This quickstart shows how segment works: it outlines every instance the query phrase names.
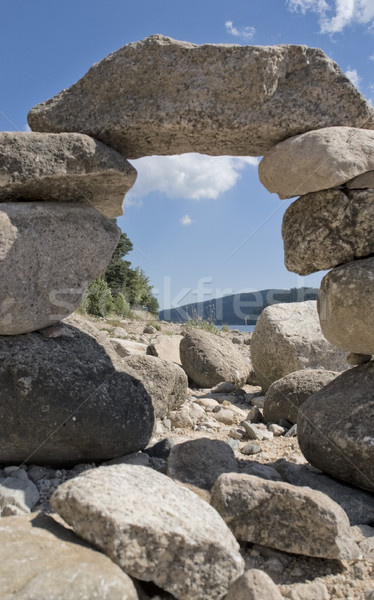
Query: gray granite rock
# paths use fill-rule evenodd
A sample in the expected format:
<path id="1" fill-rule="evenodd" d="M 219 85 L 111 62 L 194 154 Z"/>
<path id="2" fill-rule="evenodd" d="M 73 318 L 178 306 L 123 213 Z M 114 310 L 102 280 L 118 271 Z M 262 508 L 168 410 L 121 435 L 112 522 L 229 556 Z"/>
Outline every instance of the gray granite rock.
<path id="1" fill-rule="evenodd" d="M 181 364 L 179 349 L 180 343 L 183 338 L 181 335 L 173 335 L 159 334 L 152 342 L 147 349 L 147 354 L 153 355 L 168 361 L 173 362 L 177 364 Z"/>
<path id="2" fill-rule="evenodd" d="M 74 203 L 26 202 L 0 203 L 0 278 L 1 282 L 0 301 L 0 335 L 17 335 L 41 329 L 63 319 L 77 308 L 89 283 L 104 272 L 110 260 L 119 238 L 120 231 L 114 222 L 105 217 L 97 209 Z"/>
<path id="3" fill-rule="evenodd" d="M 198 45 L 179 41 L 160 35 L 155 35 L 138 42 L 128 44 L 93 66 L 82 79 L 53 98 L 33 108 L 27 117 L 32 130 L 52 132 L 76 131 L 92 135 L 129 158 L 155 154 L 178 154 L 186 152 L 197 152 L 216 155 L 260 155 L 282 140 L 306 131 L 332 126 L 374 127 L 374 111 L 336 64 L 319 49 L 289 45 L 272 46 Z"/>
<path id="4" fill-rule="evenodd" d="M 37 333 L 18 336 L 0 336 L 0 463 L 19 463 L 24 461 L 35 464 L 58 464 L 86 462 L 109 459 L 143 449 L 150 439 L 154 423 L 154 411 L 151 398 L 142 383 L 127 373 L 126 367 L 111 346 L 104 334 L 82 317 L 73 314 L 63 322 L 73 335 L 49 340 Z"/>
<path id="5" fill-rule="evenodd" d="M 95 208 L 108 217 L 113 218 L 123 214 L 122 207 L 124 196 L 136 181 L 136 170 L 121 155 L 102 143 L 85 135 L 75 133 L 49 134 L 14 132 L 0 132 L 0 202 L 21 201 L 44 201 L 79 202 Z"/>
<path id="6" fill-rule="evenodd" d="M 367 172 L 357 176 L 350 181 L 346 183 L 346 187 L 350 189 L 374 189 L 374 169 Z"/>
<path id="7" fill-rule="evenodd" d="M 0 596 L 3 600 L 83 600 L 91 600 L 95 598 L 102 600 L 138 600 L 138 595 L 131 579 L 116 565 L 101 553 L 91 548 L 80 540 L 72 531 L 60 525 L 47 515 L 35 514 L 19 517 L 10 517 L 0 520 L 0 561 L 1 565 Z"/>
<path id="8" fill-rule="evenodd" d="M 304 370 L 292 372 L 271 384 L 265 396 L 264 409 L 264 420 L 268 423 L 278 423 L 283 419 L 293 424 L 297 423 L 298 410 L 302 403 L 314 393 L 318 391 L 340 374 L 338 372 L 314 369 L 304 369 Z"/>
<path id="9" fill-rule="evenodd" d="M 245 384 L 250 370 L 250 363 L 245 359 L 240 351 L 229 340 L 214 334 L 201 330 L 193 330 L 185 335 L 180 343 L 180 354 L 182 365 L 189 378 L 199 386 L 210 388 L 221 382 L 230 382 L 234 384 L 238 387 Z"/>
<path id="10" fill-rule="evenodd" d="M 325 275 L 321 283 L 321 290 L 318 301 L 318 310 L 322 332 L 327 340 L 339 348 L 358 354 L 374 355 L 374 321 L 372 317 L 374 308 L 374 257 L 353 261 L 335 268 Z"/>
<path id="11" fill-rule="evenodd" d="M 252 363 L 264 391 L 267 391 L 271 384 L 290 373 L 304 369 L 322 369 L 336 371 L 342 371 L 348 368 L 345 353 L 332 346 L 323 336 L 319 322 L 315 301 L 307 301 L 288 304 L 275 304 L 264 309 L 258 320 L 252 338 L 251 345 Z"/>
<path id="12" fill-rule="evenodd" d="M 312 465 L 334 477 L 374 492 L 374 362 L 368 362 L 345 372 L 307 400 L 300 408 L 298 419 L 298 439 L 301 450 L 305 457 Z"/>
<path id="13" fill-rule="evenodd" d="M 171 362 L 153 356 L 143 355 L 134 355 L 124 359 L 123 364 L 127 372 L 135 378 L 141 381 L 152 400 L 155 418 L 163 418 L 167 417 L 170 411 L 177 409 L 184 403 L 187 397 L 188 385 L 188 380 L 186 374 L 180 366 Z"/>
<path id="14" fill-rule="evenodd" d="M 369 492 L 365 491 L 353 486 L 335 479 L 308 464 L 300 465 L 290 462 L 284 459 L 279 459 L 273 466 L 287 482 L 293 485 L 306 486 L 310 488 L 324 493 L 341 506 L 348 516 L 351 525 L 368 524 L 374 523 L 374 495 Z"/>
<path id="15" fill-rule="evenodd" d="M 226 600 L 283 600 L 283 597 L 275 584 L 269 576 L 265 572 L 258 569 L 250 569 L 234 582 L 229 591 L 225 599 Z"/>
<path id="16" fill-rule="evenodd" d="M 223 474 L 218 479 L 212 489 L 211 504 L 220 514 L 233 532 L 237 539 L 256 543 L 268 547 L 291 553 L 317 557 L 351 560 L 359 557 L 360 553 L 358 548 L 351 536 L 348 518 L 340 506 L 322 493 L 310 489 L 293 486 L 287 483 L 270 481 L 246 474 Z"/>
<path id="17" fill-rule="evenodd" d="M 167 474 L 172 478 L 176 480 L 194 485 L 203 489 L 210 490 L 218 477 L 223 473 L 237 471 L 237 465 L 235 456 L 233 451 L 227 443 L 217 440 L 212 440 L 208 438 L 201 438 L 177 444 L 172 447 L 168 461 L 168 469 Z"/>
<path id="18" fill-rule="evenodd" d="M 288 270 L 304 275 L 331 268 L 354 259 L 362 258 L 374 253 L 374 189 L 364 190 L 330 189 L 305 195 L 298 199 L 289 206 L 283 217 L 282 232 L 284 245 L 285 263 Z"/>
<path id="19" fill-rule="evenodd" d="M 326 127 L 289 138 L 275 146 L 264 156 L 259 166 L 259 174 L 261 182 L 271 192 L 275 192 L 283 199 L 337 187 L 362 174 L 374 169 L 374 131 L 352 127 Z"/>
<path id="20" fill-rule="evenodd" d="M 5 476 L 4 478 L 0 478 L 0 517 L 4 517 L 14 515 L 21 515 L 25 513 L 29 513 L 35 506 L 39 499 L 39 493 L 35 484 L 31 481 L 30 481 L 25 472 L 25 478 L 23 478 L 12 476 Z"/>
<path id="21" fill-rule="evenodd" d="M 171 593 L 179 600 L 218 600 L 225 595 L 233 581 L 243 573 L 244 567 L 237 542 L 221 518 L 214 509 L 192 492 L 180 486 L 169 478 L 146 467 L 121 465 L 95 469 L 61 485 L 52 497 L 52 505 L 76 533 L 103 551 L 127 573 L 141 580 L 153 581 L 161 588 Z"/>

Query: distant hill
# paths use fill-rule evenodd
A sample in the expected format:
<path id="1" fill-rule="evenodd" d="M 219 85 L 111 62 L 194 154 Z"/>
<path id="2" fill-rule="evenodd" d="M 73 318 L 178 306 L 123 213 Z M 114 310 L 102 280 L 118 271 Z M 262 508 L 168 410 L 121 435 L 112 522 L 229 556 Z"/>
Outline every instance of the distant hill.
<path id="1" fill-rule="evenodd" d="M 264 308 L 272 304 L 298 302 L 309 300 L 316 300 L 319 290 L 315 288 L 304 288 L 280 289 L 270 289 L 247 293 L 240 293 L 202 302 L 187 304 L 180 307 L 163 310 L 159 312 L 159 319 L 165 321 L 181 323 L 191 319 L 201 319 L 213 322 L 218 325 L 237 325 L 244 324 L 246 319 L 247 325 L 255 325 L 258 317 Z"/>

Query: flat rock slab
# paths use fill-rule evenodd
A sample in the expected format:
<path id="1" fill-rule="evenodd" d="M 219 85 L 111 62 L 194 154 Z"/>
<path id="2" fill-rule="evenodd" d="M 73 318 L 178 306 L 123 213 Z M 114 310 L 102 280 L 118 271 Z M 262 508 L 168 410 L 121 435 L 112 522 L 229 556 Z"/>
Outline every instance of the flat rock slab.
<path id="1" fill-rule="evenodd" d="M 51 500 L 52 505 L 77 534 L 104 552 L 127 573 L 141 580 L 152 581 L 179 600 L 210 600 L 222 598 L 227 592 L 232 582 L 243 573 L 244 563 L 239 552 L 239 546 L 231 532 L 216 511 L 192 492 L 178 485 L 169 478 L 146 467 L 123 465 L 97 468 L 61 485 L 54 494 Z"/>
<path id="2" fill-rule="evenodd" d="M 225 442 L 206 438 L 201 438 L 174 445 L 171 450 L 168 461 L 168 469 L 167 474 L 172 478 L 182 482 L 194 485 L 203 489 L 210 490 L 218 477 L 223 473 L 228 472 L 237 472 L 237 464 L 234 452 L 230 446 Z"/>
<path id="3" fill-rule="evenodd" d="M 374 322 L 373 318 L 374 302 L 374 257 L 365 259 L 353 261 L 335 268 L 322 279 L 320 295 L 318 301 L 318 310 L 322 332 L 326 338 L 337 347 L 353 353 L 370 355 L 374 355 Z"/>
<path id="4" fill-rule="evenodd" d="M 126 367 L 111 346 L 106 336 L 80 316 L 73 315 L 64 322 L 72 336 L 47 339 L 38 333 L 16 336 L 1 336 L 0 342 L 0 464 L 18 464 L 24 461 L 29 463 L 62 465 L 110 459 L 141 450 L 148 444 L 154 425 L 154 411 L 152 400 L 141 381 L 127 373 Z"/>
<path id="5" fill-rule="evenodd" d="M 157 357 L 145 355 L 133 355 L 123 360 L 126 371 L 137 379 L 141 381 L 152 400 L 155 418 L 163 419 L 167 417 L 170 411 L 177 409 L 184 403 L 187 397 L 188 387 L 188 379 L 185 373 L 181 367 L 175 364 Z"/>
<path id="6" fill-rule="evenodd" d="M 3 600 L 68 600 L 76 599 L 89 600 L 96 598 L 103 600 L 138 600 L 138 595 L 131 579 L 116 565 L 101 553 L 91 548 L 81 540 L 71 531 L 61 526 L 48 516 L 35 513 L 24 517 L 10 517 L 0 520 L 0 561 L 1 565 L 0 584 L 0 595 Z"/>
<path id="7" fill-rule="evenodd" d="M 265 393 L 272 383 L 290 373 L 304 369 L 321 369 L 340 372 L 348 368 L 345 353 L 331 345 L 323 336 L 320 325 L 315 301 L 308 301 L 285 304 L 275 304 L 264 309 L 257 322 L 251 343 L 251 354 L 253 367 Z"/>
<path id="8" fill-rule="evenodd" d="M 374 189 L 361 190 L 353 189 L 332 189 L 323 191 L 311 193 L 301 197 L 291 204 L 284 214 L 282 226 L 282 235 L 284 244 L 285 264 L 288 270 L 302 275 L 306 275 L 321 270 L 325 270 L 374 253 Z"/>
<path id="9" fill-rule="evenodd" d="M 113 218 L 123 214 L 122 206 L 125 195 L 135 182 L 137 173 L 130 163 L 118 153 L 91 137 L 77 133 L 47 134 L 15 132 L 0 132 L 0 202 L 19 201 L 17 200 L 41 201 L 81 202 L 97 209 L 106 216 Z"/>
<path id="10" fill-rule="evenodd" d="M 77 308 L 89 283 L 104 272 L 110 260 L 119 238 L 120 231 L 114 222 L 101 214 L 97 209 L 74 203 L 28 202 L 0 203 L 0 335 L 15 335 L 31 332 L 51 325 L 67 316 Z"/>
<path id="11" fill-rule="evenodd" d="M 274 465 L 277 471 L 283 476 L 284 480 L 291 484 L 301 486 L 305 486 L 324 493 L 341 506 L 346 513 L 352 526 L 361 524 L 368 525 L 374 523 L 374 495 L 368 492 L 333 478 L 308 464 L 300 465 L 291 462 L 284 459 L 279 459 Z"/>
<path id="12" fill-rule="evenodd" d="M 303 132 L 331 126 L 348 126 L 374 128 L 374 111 L 337 65 L 320 50 L 304 46 L 282 45 L 278 46 L 200 45 L 179 41 L 160 35 L 156 35 L 127 45 L 93 66 L 82 79 L 53 98 L 34 107 L 27 116 L 31 130 L 49 132 L 76 131 L 92 135 L 128 158 L 137 158 L 154 154 L 163 155 L 197 152 L 214 155 L 249 155 L 260 156 L 280 141 Z"/>
<path id="13" fill-rule="evenodd" d="M 270 481 L 246 474 L 223 474 L 217 480 L 212 490 L 211 504 L 219 512 L 234 534 L 237 539 L 254 543 L 287 552 L 315 557 L 350 560 L 360 557 L 359 549 L 351 537 L 349 521 L 347 516 L 340 506 L 322 493 L 310 489 L 293 486 L 287 483 Z"/>
<path id="14" fill-rule="evenodd" d="M 173 335 L 159 334 L 155 339 L 147 348 L 147 354 L 153 355 L 175 363 L 181 365 L 180 354 L 179 349 L 181 340 L 183 339 L 183 336 L 177 334 Z"/>
<path id="15" fill-rule="evenodd" d="M 315 369 L 304 369 L 304 370 L 292 372 L 281 379 L 272 383 L 265 396 L 263 416 L 265 422 L 278 423 L 283 419 L 292 424 L 296 424 L 299 408 L 303 402 L 313 394 L 322 388 L 333 379 L 339 375 L 339 372 Z"/>
<path id="16" fill-rule="evenodd" d="M 374 169 L 374 131 L 351 127 L 328 127 L 314 131 L 310 131 L 301 135 L 293 137 L 282 142 L 270 150 L 261 161 L 259 167 L 259 177 L 264 186 L 271 192 L 276 192 L 281 199 L 289 198 L 339 186 L 360 175 Z"/>
<path id="17" fill-rule="evenodd" d="M 245 358 L 237 347 L 224 337 L 201 330 L 195 330 L 186 334 L 180 343 L 180 355 L 183 368 L 191 380 L 200 387 L 210 388 L 221 382 L 229 382 L 239 387 L 245 384 L 249 375 L 251 368 L 250 361 Z"/>
<path id="18" fill-rule="evenodd" d="M 312 465 L 334 477 L 373 492 L 374 484 L 374 362 L 370 362 L 346 371 L 306 401 L 300 409 L 298 420 L 298 439 L 301 450 L 305 457 Z"/>

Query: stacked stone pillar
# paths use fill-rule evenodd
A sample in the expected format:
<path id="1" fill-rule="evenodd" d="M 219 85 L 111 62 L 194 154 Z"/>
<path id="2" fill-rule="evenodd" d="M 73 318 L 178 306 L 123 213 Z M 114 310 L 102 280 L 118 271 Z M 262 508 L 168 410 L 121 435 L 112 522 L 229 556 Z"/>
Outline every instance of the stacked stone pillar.
<path id="1" fill-rule="evenodd" d="M 343 127 L 329 127 L 295 136 L 277 145 L 265 155 L 259 167 L 260 179 L 270 192 L 277 192 L 282 199 L 301 195 L 285 212 L 282 229 L 286 267 L 302 276 L 321 270 L 332 269 L 323 277 L 318 302 L 318 308 L 321 330 L 328 341 L 348 354 L 349 363 L 359 366 L 344 373 L 305 403 L 299 413 L 299 442 L 304 455 L 315 466 L 335 476 L 374 491 L 374 363 L 371 359 L 374 349 L 374 132 L 359 128 Z"/>

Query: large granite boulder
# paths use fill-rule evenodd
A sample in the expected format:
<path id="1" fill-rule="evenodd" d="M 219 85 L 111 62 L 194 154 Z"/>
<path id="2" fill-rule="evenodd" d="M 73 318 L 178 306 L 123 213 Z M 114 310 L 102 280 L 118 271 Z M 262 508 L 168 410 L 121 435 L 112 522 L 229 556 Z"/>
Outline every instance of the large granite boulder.
<path id="1" fill-rule="evenodd" d="M 280 143 L 270 150 L 261 161 L 259 167 L 259 177 L 264 186 L 271 192 L 275 192 L 283 199 L 306 194 L 339 186 L 358 176 L 374 168 L 374 131 L 350 127 L 327 127 L 295 136 Z"/>
<path id="2" fill-rule="evenodd" d="M 0 201 L 45 201 L 80 202 L 96 208 L 105 215 L 112 218 L 123 214 L 122 207 L 124 196 L 136 181 L 136 171 L 124 157 L 102 143 L 85 135 L 74 133 L 49 134 L 14 132 L 0 132 Z"/>
<path id="3" fill-rule="evenodd" d="M 278 142 L 306 131 L 332 126 L 374 127 L 374 111 L 336 64 L 319 49 L 289 45 L 272 46 L 200 45 L 179 41 L 160 35 L 154 35 L 139 42 L 128 44 L 93 66 L 82 79 L 53 98 L 34 107 L 27 117 L 32 130 L 50 132 L 75 131 L 86 133 L 104 142 L 128 158 L 136 158 L 153 154 L 164 155 L 197 152 L 215 155 L 262 155 Z"/>
<path id="4" fill-rule="evenodd" d="M 103 554 L 89 547 L 70 530 L 62 526 L 50 517 L 35 513 L 24 517 L 10 517 L 0 520 L 0 561 L 1 565 L 0 596 L 3 600 L 92 600 L 96 598 L 103 600 L 138 600 L 138 595 L 131 579 L 122 570 Z"/>
<path id="5" fill-rule="evenodd" d="M 315 301 L 309 301 L 286 304 L 275 304 L 264 309 L 257 322 L 251 341 L 251 353 L 253 368 L 265 393 L 272 383 L 290 373 L 304 369 L 321 369 L 340 372 L 349 367 L 345 353 L 331 345 L 322 335 Z"/>
<path id="6" fill-rule="evenodd" d="M 239 551 L 239 545 L 224 522 L 215 510 L 193 492 L 182 487 L 166 476 L 146 467 L 129 465 L 103 467 L 89 471 L 61 485 L 52 497 L 51 502 L 55 509 L 78 535 L 104 552 L 127 573 L 138 579 L 154 582 L 179 600 L 218 600 L 226 594 L 232 582 L 244 572 L 244 562 Z"/>
<path id="7" fill-rule="evenodd" d="M 180 355 L 183 368 L 191 380 L 200 387 L 210 388 L 221 382 L 229 382 L 239 387 L 245 384 L 248 378 L 251 368 L 250 361 L 245 358 L 235 345 L 223 337 L 208 332 L 203 330 L 196 329 L 186 334 L 180 343 Z"/>
<path id="8" fill-rule="evenodd" d="M 37 332 L 25 335 L 0 337 L 0 463 L 64 464 L 105 460 L 138 451 L 145 448 L 151 436 L 154 424 L 154 411 L 151 397 L 141 382 L 127 373 L 126 367 L 111 346 L 105 335 L 80 316 L 73 315 L 66 319 L 60 337 L 49 339 Z"/>
<path id="9" fill-rule="evenodd" d="M 187 397 L 188 385 L 188 379 L 184 371 L 180 366 L 157 357 L 145 355 L 135 355 L 135 354 L 123 360 L 123 365 L 127 372 L 141 381 L 151 398 L 154 409 L 154 417 L 162 419 L 167 417 L 170 411 L 177 409 L 184 403 Z"/>
<path id="10" fill-rule="evenodd" d="M 324 336 L 333 344 L 339 348 L 358 354 L 374 355 L 374 322 L 373 318 L 374 304 L 374 257 L 353 261 L 338 267 L 329 272 L 322 280 L 318 303 L 318 309 L 321 327 Z"/>
<path id="11" fill-rule="evenodd" d="M 113 221 L 105 217 L 97 209 L 74 203 L 30 202 L 0 203 L 0 335 L 15 335 L 34 331 L 53 324 L 73 312 L 78 306 L 89 283 L 104 272 L 110 260 L 119 238 L 120 231 Z"/>
<path id="12" fill-rule="evenodd" d="M 285 264 L 288 270 L 305 275 L 321 270 L 325 270 L 358 258 L 362 258 L 374 253 L 374 189 L 363 190 L 332 189 L 313 193 L 302 196 L 290 205 L 284 214 L 282 228 L 282 235 L 284 244 Z"/>
<path id="13" fill-rule="evenodd" d="M 374 362 L 369 362 L 347 371 L 331 382 L 324 388 L 309 398 L 300 408 L 298 419 L 298 436 L 300 448 L 306 459 L 315 467 L 337 478 L 370 491 L 374 492 Z"/>
<path id="14" fill-rule="evenodd" d="M 307 369 L 290 373 L 284 377 L 272 383 L 265 395 L 263 417 L 265 422 L 278 423 L 282 420 L 286 420 L 292 424 L 296 424 L 299 408 L 304 401 L 322 388 L 333 379 L 339 375 L 339 372 L 315 369 Z"/>
<path id="15" fill-rule="evenodd" d="M 282 482 L 265 480 L 251 475 L 241 474 L 222 474 L 213 486 L 211 504 L 219 512 L 238 540 L 247 541 L 286 552 L 316 557 L 351 560 L 359 557 L 360 553 L 358 548 L 351 536 L 348 517 L 339 505 L 322 493 L 305 487 L 298 487 Z"/>

